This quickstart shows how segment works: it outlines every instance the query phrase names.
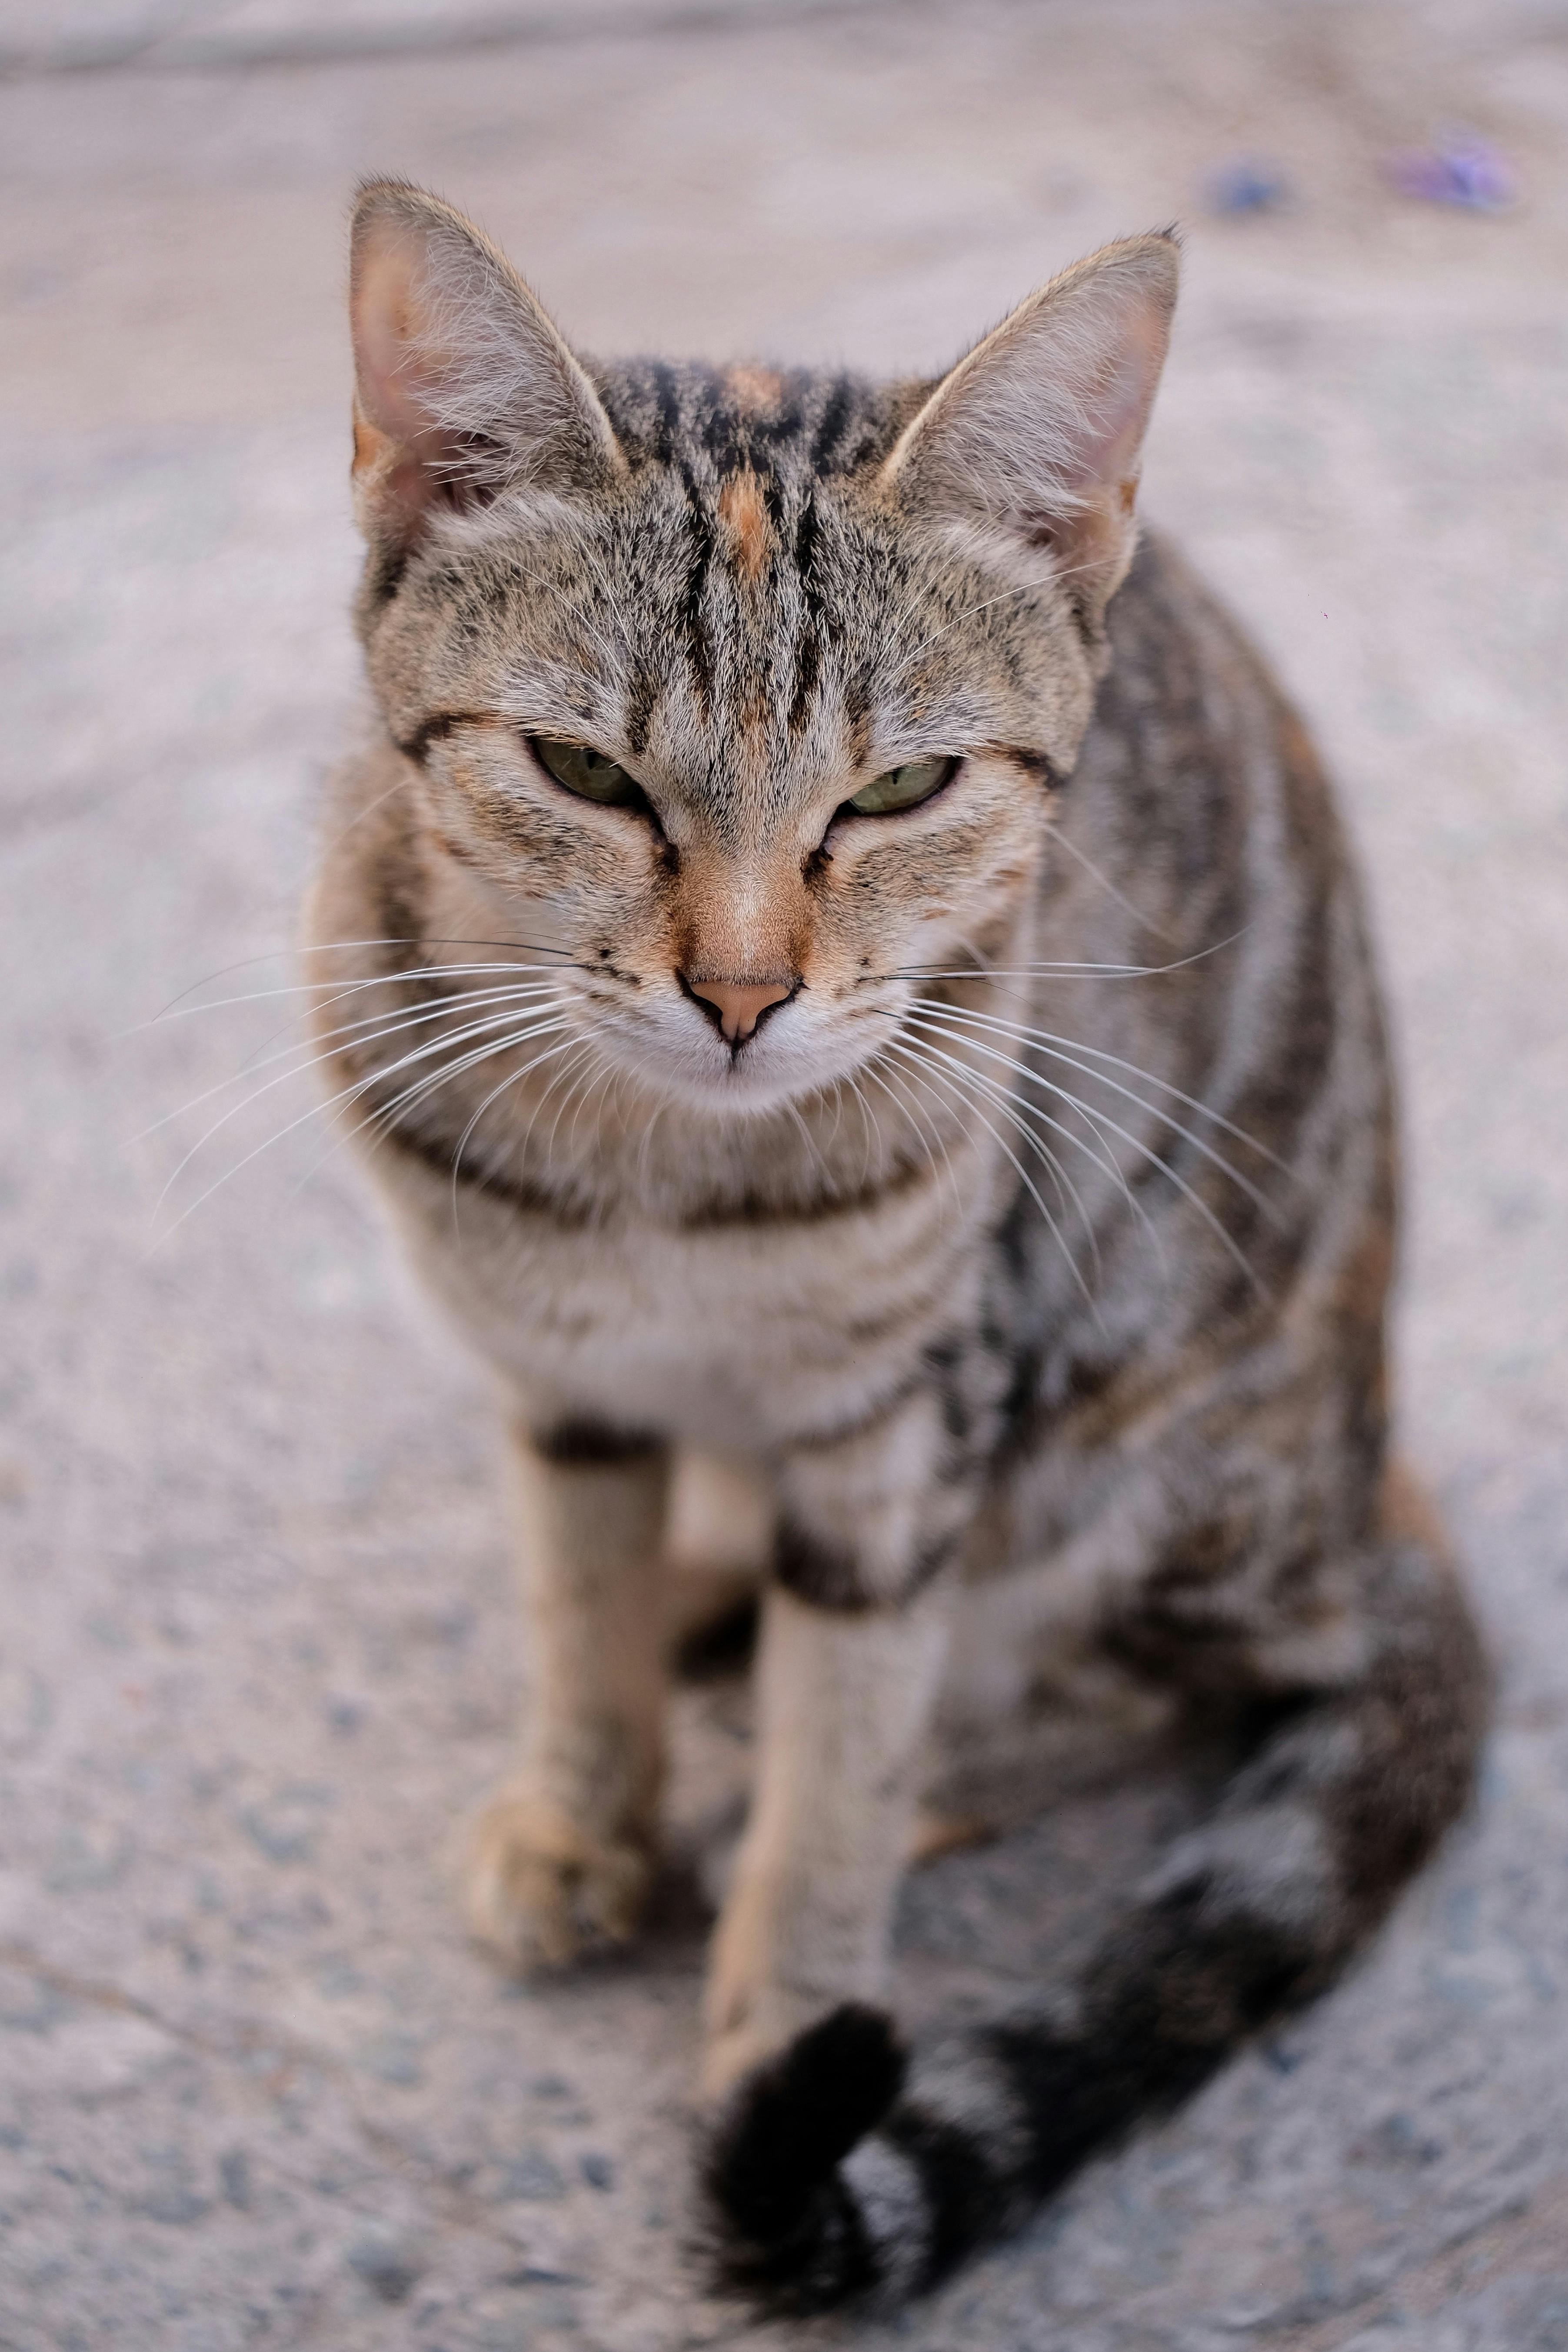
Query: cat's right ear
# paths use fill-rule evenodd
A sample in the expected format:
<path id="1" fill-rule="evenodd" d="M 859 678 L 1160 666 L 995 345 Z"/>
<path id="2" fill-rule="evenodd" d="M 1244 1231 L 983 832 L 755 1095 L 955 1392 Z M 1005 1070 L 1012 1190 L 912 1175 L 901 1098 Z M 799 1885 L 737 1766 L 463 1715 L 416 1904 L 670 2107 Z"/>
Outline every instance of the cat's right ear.
<path id="1" fill-rule="evenodd" d="M 362 188 L 352 217 L 351 315 L 356 375 L 353 473 L 356 509 L 366 538 L 384 551 L 405 552 L 416 544 L 433 512 L 485 504 L 502 488 L 520 485 L 566 495 L 603 488 L 626 467 L 624 457 L 590 380 L 530 289 L 483 233 L 441 200 L 404 184 L 377 181 Z"/>

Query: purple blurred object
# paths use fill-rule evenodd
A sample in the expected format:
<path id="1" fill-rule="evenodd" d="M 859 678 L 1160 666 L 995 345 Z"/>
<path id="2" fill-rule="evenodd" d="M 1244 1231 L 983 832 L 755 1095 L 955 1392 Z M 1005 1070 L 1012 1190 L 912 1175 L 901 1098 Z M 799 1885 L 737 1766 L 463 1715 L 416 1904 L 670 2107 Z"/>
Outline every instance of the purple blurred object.
<path id="1" fill-rule="evenodd" d="M 1444 136 L 1431 149 L 1404 152 L 1385 159 L 1384 171 L 1389 181 L 1405 194 L 1420 200 L 1490 212 L 1507 209 L 1517 198 L 1518 183 L 1502 155 L 1487 142 L 1470 134 L 1454 133 Z"/>
<path id="2" fill-rule="evenodd" d="M 1209 208 L 1218 215 L 1238 216 L 1280 209 L 1289 203 L 1291 192 L 1285 176 L 1272 166 L 1255 160 L 1240 159 L 1221 166 L 1206 180 L 1205 194 Z"/>

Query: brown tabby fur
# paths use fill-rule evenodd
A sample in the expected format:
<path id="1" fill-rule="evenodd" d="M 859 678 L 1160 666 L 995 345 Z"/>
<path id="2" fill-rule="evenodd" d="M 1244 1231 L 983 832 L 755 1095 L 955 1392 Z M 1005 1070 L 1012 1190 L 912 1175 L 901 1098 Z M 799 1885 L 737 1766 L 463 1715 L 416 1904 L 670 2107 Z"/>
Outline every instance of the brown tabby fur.
<path id="1" fill-rule="evenodd" d="M 355 223 L 356 487 L 370 553 L 357 612 L 378 713 L 374 740 L 344 776 L 309 918 L 320 1048 L 413 1256 L 499 1379 L 510 1422 L 535 1687 L 517 1774 L 479 1826 L 468 1888 L 476 1927 L 516 1964 L 552 1962 L 633 1931 L 657 1846 L 664 1685 L 662 1555 L 674 1454 L 695 1446 L 731 1457 L 765 1487 L 774 1533 L 758 1664 L 757 1791 L 710 1970 L 710 2086 L 726 2096 L 708 2180 L 731 2269 L 793 2307 L 916 2291 L 1048 2190 L 1104 2137 L 1204 2078 L 1241 2032 L 1328 1980 L 1462 1805 L 1483 1711 L 1485 1672 L 1438 1540 L 1387 1471 L 1384 1328 L 1396 1191 L 1384 1037 L 1354 876 L 1311 745 L 1248 645 L 1169 548 L 1133 537 L 1132 490 L 1175 287 L 1169 238 L 1128 239 L 1052 282 L 934 386 L 769 371 L 578 362 L 495 249 L 434 198 L 384 182 L 363 194 Z M 1084 1976 L 1051 2003 L 901 2052 L 880 2012 L 889 1916 L 931 1728 L 1002 1677 L 1020 1694 L 1089 1643 L 1132 1677 L 1242 1729 L 1250 1752 L 1208 1822 L 1170 1853 Z M 640 805 L 574 797 L 527 750 L 531 736 L 588 745 L 637 780 Z M 940 753 L 959 764 L 945 788 L 901 814 L 860 816 L 845 805 L 870 778 Z M 716 1003 L 778 996 L 743 1041 L 718 1034 Z"/>

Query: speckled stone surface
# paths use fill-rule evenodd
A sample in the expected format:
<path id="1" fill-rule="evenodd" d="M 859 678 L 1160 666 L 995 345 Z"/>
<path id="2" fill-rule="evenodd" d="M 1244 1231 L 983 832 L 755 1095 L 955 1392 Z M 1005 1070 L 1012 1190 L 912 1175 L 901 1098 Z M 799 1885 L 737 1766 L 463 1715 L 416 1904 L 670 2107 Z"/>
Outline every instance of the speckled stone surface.
<path id="1" fill-rule="evenodd" d="M 1048 269 L 1116 231 L 1185 217 L 1188 295 L 1149 469 L 1148 500 L 1258 630 L 1325 742 L 1369 870 L 1405 1070 L 1411 1203 L 1398 1337 L 1405 1436 L 1462 1543 L 1503 1676 L 1479 1811 L 1341 1991 L 1233 2066 L 1190 2110 L 1089 2171 L 1036 2229 L 869 2345 L 1039 2352 L 1563 2352 L 1568 2346 L 1568 615 L 1567 17 L 1547 5 L 917 5 L 821 10 L 518 9 L 511 45 L 373 55 L 377 39 L 475 25 L 426 2 L 110 9 L 16 7 L 0 48 L 46 66 L 57 34 L 191 27 L 216 47 L 0 81 L 5 996 L 0 1112 L 0 2344 L 6 2351 L 647 2352 L 749 2340 L 739 2315 L 698 2293 L 683 2256 L 702 1907 L 698 1874 L 676 1866 L 638 1958 L 544 1991 L 508 1987 L 465 1942 L 449 1890 L 453 1837 L 503 1762 L 521 1665 L 483 1389 L 413 1297 L 288 1059 L 289 998 L 216 1002 L 289 983 L 286 950 L 321 773 L 356 724 L 341 292 L 345 194 L 367 167 L 427 179 L 492 225 L 584 342 L 935 365 Z M 912 1882 L 901 1920 L 903 1998 L 913 2011 L 1031 1979 L 1071 1944 L 1182 1801 L 1146 1773 Z M 1495 218 L 1410 204 L 1384 184 L 1377 159 L 1454 121 L 1500 142 L 1520 174 L 1521 202 Z M 745 1771 L 744 1708 L 722 1686 L 682 1704 L 678 1846 L 688 1854 Z M 1258 217 L 1209 217 L 1205 178 L 1238 156 L 1278 164 L 1294 202 Z M 248 1086 L 219 1092 L 251 1055 L 256 1105 L 201 1139 Z M 305 54 L 328 20 L 345 58 Z"/>

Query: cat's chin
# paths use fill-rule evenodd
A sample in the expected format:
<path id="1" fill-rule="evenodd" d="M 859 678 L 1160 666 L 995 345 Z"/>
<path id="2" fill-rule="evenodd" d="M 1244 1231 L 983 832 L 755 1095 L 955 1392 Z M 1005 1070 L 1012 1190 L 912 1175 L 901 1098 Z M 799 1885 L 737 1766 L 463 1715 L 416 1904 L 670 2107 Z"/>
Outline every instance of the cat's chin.
<path id="1" fill-rule="evenodd" d="M 750 1073 L 742 1062 L 733 1069 L 711 1076 L 683 1071 L 661 1073 L 658 1084 L 668 1100 L 719 1123 L 752 1121 L 789 1106 L 797 1106 L 832 1087 L 835 1075 L 809 1071 L 784 1074 Z"/>
<path id="2" fill-rule="evenodd" d="M 627 1073 L 655 1100 L 720 1124 L 750 1123 L 789 1107 L 798 1108 L 852 1080 L 864 1060 L 845 1056 L 841 1061 L 805 1055 L 752 1060 L 743 1053 L 727 1067 L 715 1057 L 698 1067 L 683 1058 L 646 1057 L 626 1063 Z"/>

